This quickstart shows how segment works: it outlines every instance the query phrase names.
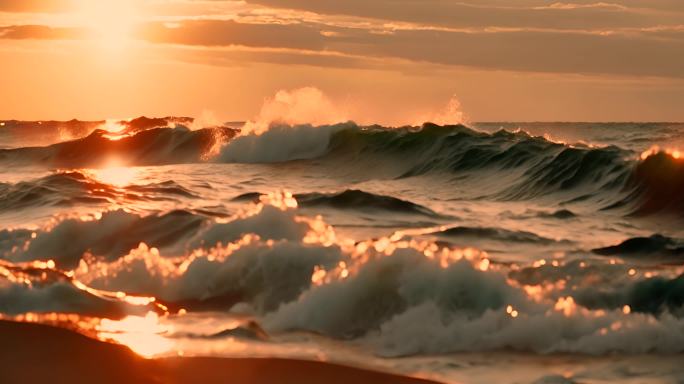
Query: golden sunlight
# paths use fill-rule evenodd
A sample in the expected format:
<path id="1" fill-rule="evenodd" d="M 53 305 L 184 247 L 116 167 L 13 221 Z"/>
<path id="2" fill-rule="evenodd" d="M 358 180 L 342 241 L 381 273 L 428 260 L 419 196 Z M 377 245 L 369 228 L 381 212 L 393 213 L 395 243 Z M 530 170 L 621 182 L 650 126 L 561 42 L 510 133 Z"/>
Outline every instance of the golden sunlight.
<path id="1" fill-rule="evenodd" d="M 102 129 L 112 134 L 120 133 L 127 127 L 118 121 L 109 119 L 111 120 L 105 120 L 107 121 L 98 128 Z"/>
<path id="2" fill-rule="evenodd" d="M 682 157 L 682 153 L 679 149 L 666 148 L 662 148 L 658 145 L 654 145 L 640 154 L 640 160 L 645 160 L 649 157 L 657 154 L 663 152 L 671 157 L 676 160 L 680 160 Z"/>
<path id="3" fill-rule="evenodd" d="M 123 166 L 112 165 L 104 168 L 92 170 L 95 178 L 101 182 L 118 187 L 129 185 L 138 178 L 139 172 L 136 168 Z"/>
<path id="4" fill-rule="evenodd" d="M 127 346 L 136 353 L 147 358 L 155 356 L 171 350 L 173 344 L 170 340 L 163 337 L 163 334 L 169 332 L 170 328 L 161 324 L 159 320 L 159 316 L 153 312 L 149 312 L 144 317 L 140 316 L 128 316 L 120 320 L 115 320 L 103 319 L 96 328 L 99 338 L 105 340 L 111 340 Z"/>
<path id="5" fill-rule="evenodd" d="M 132 39 L 132 33 L 139 20 L 139 15 L 138 8 L 135 1 L 131 0 L 77 0 L 76 17 L 80 23 L 92 32 L 92 38 L 96 40 L 98 47 L 111 51 L 119 51 L 125 47 Z"/>

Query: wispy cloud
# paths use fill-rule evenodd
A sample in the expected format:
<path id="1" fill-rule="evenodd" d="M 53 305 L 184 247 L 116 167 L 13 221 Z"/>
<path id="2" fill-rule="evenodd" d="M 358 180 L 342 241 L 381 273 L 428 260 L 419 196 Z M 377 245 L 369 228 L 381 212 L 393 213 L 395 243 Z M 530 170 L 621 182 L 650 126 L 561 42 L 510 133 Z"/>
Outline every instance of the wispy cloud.
<path id="1" fill-rule="evenodd" d="M 217 20 L 193 19 L 170 22 L 146 22 L 137 26 L 134 37 L 152 43 L 194 46 L 237 47 L 283 50 L 281 62 L 300 63 L 299 52 L 306 51 L 305 62 L 319 62 L 327 66 L 339 59 L 338 66 L 363 62 L 358 58 L 369 58 L 368 62 L 379 59 L 395 59 L 444 65 L 463 66 L 495 70 L 530 72 L 628 75 L 684 78 L 684 67 L 680 65 L 684 56 L 684 29 L 681 25 L 621 28 L 616 30 L 567 30 L 526 28 L 436 29 L 407 24 L 349 24 L 334 22 L 301 20 L 284 22 L 276 22 L 268 11 L 266 19 L 241 14 L 230 20 Z M 69 39 L 88 38 L 80 28 L 33 26 L 12 26 L 3 28 L 1 37 L 8 39 Z M 270 50 L 267 55 L 272 58 L 280 53 Z"/>
<path id="2" fill-rule="evenodd" d="M 288 85 L 303 86 L 309 83 L 299 81 L 317 71 L 320 80 L 333 73 L 375 73 L 369 78 L 396 79 L 404 75 L 417 77 L 449 95 L 454 91 L 441 88 L 453 83 L 468 84 L 471 93 L 477 93 L 484 79 L 497 78 L 487 85 L 496 89 L 505 81 L 510 89 L 530 88 L 528 78 L 536 78 L 535 89 L 562 97 L 581 95 L 590 87 L 603 87 L 605 94 L 623 95 L 616 90 L 604 90 L 607 81 L 628 87 L 634 100 L 648 97 L 657 85 L 662 110 L 674 111 L 676 95 L 684 94 L 684 1 L 674 0 L 515 0 L 315 0 L 130 0 L 135 12 L 97 13 L 107 21 L 104 25 L 82 13 L 82 6 L 91 0 L 0 0 L 0 39 L 4 40 L 2 52 L 30 46 L 31 52 L 56 50 L 59 39 L 69 46 L 78 46 L 83 57 L 98 57 L 109 65 L 126 59 L 126 49 L 136 49 L 135 56 L 143 52 L 146 62 L 170 62 L 174 65 L 205 65 L 204 73 L 268 67 L 268 72 L 299 73 Z M 124 47 L 108 51 L 99 49 L 105 39 Z M 468 76 L 453 77 L 456 72 L 474 74 L 479 80 L 471 85 Z M 584 97 L 577 96 L 576 108 L 583 108 Z M 561 80 L 569 92 L 561 92 L 556 85 Z M 399 87 L 387 81 L 380 89 Z M 109 0 L 116 10 L 118 0 Z"/>

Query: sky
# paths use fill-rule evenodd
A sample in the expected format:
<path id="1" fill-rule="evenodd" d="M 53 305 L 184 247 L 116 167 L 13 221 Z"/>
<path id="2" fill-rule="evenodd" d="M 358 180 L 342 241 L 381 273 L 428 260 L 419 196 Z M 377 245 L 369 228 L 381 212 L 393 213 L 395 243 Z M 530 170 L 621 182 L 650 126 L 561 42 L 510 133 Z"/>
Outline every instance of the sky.
<path id="1" fill-rule="evenodd" d="M 263 113 L 264 105 L 280 95 L 299 95 L 301 89 L 315 89 L 336 118 L 352 119 L 360 123 L 413 124 L 451 112 L 470 121 L 684 121 L 684 0 L 551 1 L 547 0 L 9 0 L 0 0 L 0 119 L 49 120 L 124 118 L 140 116 L 193 116 L 216 121 L 243 121 Z"/>

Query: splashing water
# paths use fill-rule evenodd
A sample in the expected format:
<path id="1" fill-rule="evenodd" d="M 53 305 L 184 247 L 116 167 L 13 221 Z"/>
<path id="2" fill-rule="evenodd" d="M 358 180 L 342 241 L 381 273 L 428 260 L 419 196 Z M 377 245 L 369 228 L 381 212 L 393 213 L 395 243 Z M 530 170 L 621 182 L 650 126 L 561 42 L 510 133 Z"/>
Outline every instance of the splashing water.
<path id="1" fill-rule="evenodd" d="M 253 131 L 198 127 L 191 130 L 165 120 L 124 121 L 126 136 L 114 141 L 94 134 L 50 147 L 4 149 L 0 161 L 9 165 L 0 184 L 0 266 L 0 312 L 3 319 L 41 323 L 70 328 L 99 339 L 120 343 L 147 357 L 186 355 L 290 357 L 362 364 L 404 373 L 426 372 L 450 383 L 477 376 L 474 367 L 486 364 L 506 373 L 514 369 L 506 361 L 514 361 L 530 372 L 567 374 L 567 380 L 624 379 L 623 364 L 642 368 L 656 352 L 670 377 L 677 377 L 675 361 L 684 344 L 681 297 L 683 233 L 681 229 L 683 176 L 679 152 L 677 138 L 683 128 L 677 125 L 649 124 L 653 140 L 631 125 L 565 126 L 505 125 L 475 129 L 457 125 L 391 128 L 338 123 L 345 114 L 309 106 L 334 104 L 312 89 L 277 95 L 252 124 Z M 461 118 L 455 101 L 444 119 Z"/>

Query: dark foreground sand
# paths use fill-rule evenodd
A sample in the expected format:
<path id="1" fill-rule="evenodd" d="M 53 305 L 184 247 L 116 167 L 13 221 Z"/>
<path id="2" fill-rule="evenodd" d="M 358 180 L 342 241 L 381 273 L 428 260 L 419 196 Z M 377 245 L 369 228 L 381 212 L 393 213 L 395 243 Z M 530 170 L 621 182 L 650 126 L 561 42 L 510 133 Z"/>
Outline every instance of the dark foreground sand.
<path id="1" fill-rule="evenodd" d="M 101 342 L 64 329 L 41 325 L 0 321 L 0 384 L 25 383 L 204 383 L 295 383 L 299 384 L 314 383 L 375 383 L 426 384 L 432 382 L 331 364 L 293 360 L 273 359 L 182 358 L 144 359 L 134 354 L 126 347 Z"/>

